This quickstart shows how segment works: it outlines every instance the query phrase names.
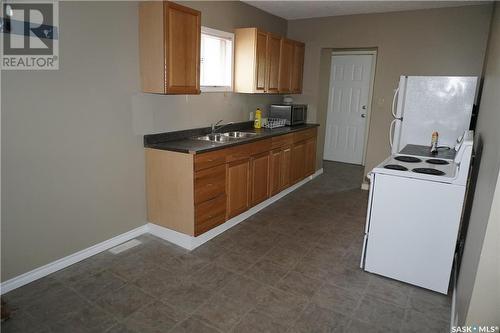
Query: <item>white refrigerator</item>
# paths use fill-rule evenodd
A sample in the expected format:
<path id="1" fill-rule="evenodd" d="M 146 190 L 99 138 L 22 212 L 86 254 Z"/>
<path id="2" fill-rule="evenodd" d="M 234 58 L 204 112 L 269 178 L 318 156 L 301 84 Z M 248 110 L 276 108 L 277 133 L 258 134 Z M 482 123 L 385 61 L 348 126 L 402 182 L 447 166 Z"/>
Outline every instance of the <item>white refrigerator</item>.
<path id="1" fill-rule="evenodd" d="M 433 131 L 439 132 L 438 146 L 454 147 L 457 139 L 469 128 L 476 91 L 477 77 L 469 76 L 401 76 L 399 85 L 395 92 L 392 103 L 392 114 L 394 118 L 390 125 L 389 138 L 392 154 L 397 154 L 408 144 L 430 146 L 431 138 Z"/>

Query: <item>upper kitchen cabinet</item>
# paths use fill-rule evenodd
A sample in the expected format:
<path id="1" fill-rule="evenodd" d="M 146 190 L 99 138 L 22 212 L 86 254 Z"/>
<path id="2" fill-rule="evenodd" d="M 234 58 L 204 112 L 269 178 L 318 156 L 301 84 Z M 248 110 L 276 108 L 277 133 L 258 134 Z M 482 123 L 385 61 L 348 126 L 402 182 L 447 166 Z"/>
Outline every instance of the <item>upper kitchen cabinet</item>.
<path id="1" fill-rule="evenodd" d="M 254 28 L 241 28 L 235 30 L 235 62 L 234 91 L 242 93 L 300 93 L 301 88 L 294 90 L 293 86 L 299 87 L 299 83 L 292 83 L 294 75 L 301 80 L 302 76 L 302 72 L 298 73 L 298 67 L 294 70 L 295 58 L 295 45 L 304 45 L 300 43 Z M 296 57 L 303 59 L 303 46 L 302 53 Z M 300 60 L 296 63 L 302 63 Z M 299 70 L 302 71 L 302 65 Z M 300 52 L 299 48 L 296 52 Z"/>
<path id="2" fill-rule="evenodd" d="M 292 76 L 294 61 L 294 41 L 284 38 L 282 38 L 280 42 L 280 60 L 279 62 L 280 66 L 279 75 L 279 93 L 288 93 L 292 92 Z"/>
<path id="3" fill-rule="evenodd" d="M 271 93 L 279 93 L 279 83 L 281 48 L 281 37 L 268 33 L 267 36 L 267 44 L 266 67 L 266 92 Z"/>
<path id="4" fill-rule="evenodd" d="M 142 92 L 164 94 L 200 94 L 200 48 L 201 26 L 201 12 L 167 1 L 147 1 L 139 3 L 139 43 Z"/>
<path id="5" fill-rule="evenodd" d="M 305 50 L 305 44 L 301 42 L 293 41 L 293 54 L 291 76 L 291 93 L 302 93 L 303 77 L 304 58 Z"/>
<path id="6" fill-rule="evenodd" d="M 242 28 L 235 34 L 239 37 L 236 40 L 239 46 L 235 49 L 242 51 L 236 53 L 235 62 L 240 65 L 235 67 L 235 91 L 241 90 L 241 92 L 246 89 L 251 90 L 255 85 L 255 92 L 265 92 L 266 88 L 267 74 L 266 68 L 267 60 L 267 34 L 256 29 L 249 29 L 244 32 Z M 252 52 L 251 37 L 256 32 L 255 43 L 255 79 L 252 79 L 252 74 L 253 68 L 246 68 L 246 63 L 252 63 L 254 59 L 251 56 Z M 248 52 L 244 52 L 245 49 L 249 50 Z"/>

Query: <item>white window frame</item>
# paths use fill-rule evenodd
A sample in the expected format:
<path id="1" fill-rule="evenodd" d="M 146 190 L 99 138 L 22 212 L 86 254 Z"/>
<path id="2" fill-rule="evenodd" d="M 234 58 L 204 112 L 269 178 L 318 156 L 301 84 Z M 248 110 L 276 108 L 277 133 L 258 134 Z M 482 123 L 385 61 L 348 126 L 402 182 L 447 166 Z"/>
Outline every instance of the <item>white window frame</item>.
<path id="1" fill-rule="evenodd" d="M 200 86 L 201 92 L 232 92 L 234 83 L 234 51 L 235 47 L 234 42 L 234 33 L 223 31 L 202 26 L 201 29 L 201 33 L 210 35 L 222 38 L 230 39 L 232 44 L 232 54 L 230 68 L 231 75 L 230 86 Z M 200 53 L 201 51 L 201 45 L 200 47 Z M 200 71 L 201 69 L 201 63 L 200 65 Z"/>

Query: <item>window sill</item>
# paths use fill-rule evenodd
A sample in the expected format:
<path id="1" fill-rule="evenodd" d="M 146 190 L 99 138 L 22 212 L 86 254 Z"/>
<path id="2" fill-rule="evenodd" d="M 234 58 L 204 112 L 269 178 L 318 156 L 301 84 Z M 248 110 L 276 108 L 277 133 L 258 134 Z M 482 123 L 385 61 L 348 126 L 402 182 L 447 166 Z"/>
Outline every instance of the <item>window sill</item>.
<path id="1" fill-rule="evenodd" d="M 209 92 L 233 92 L 233 88 L 232 87 L 224 86 L 201 86 L 200 89 L 202 93 Z"/>

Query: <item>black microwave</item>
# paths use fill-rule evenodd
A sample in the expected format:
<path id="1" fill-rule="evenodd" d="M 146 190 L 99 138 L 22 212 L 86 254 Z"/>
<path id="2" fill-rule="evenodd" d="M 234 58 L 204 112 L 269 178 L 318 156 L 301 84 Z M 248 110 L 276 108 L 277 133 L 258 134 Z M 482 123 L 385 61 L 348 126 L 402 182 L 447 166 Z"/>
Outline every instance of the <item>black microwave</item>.
<path id="1" fill-rule="evenodd" d="M 307 119 L 307 105 L 299 104 L 271 104 L 269 118 L 277 118 L 286 119 L 286 125 L 291 126 L 305 124 Z"/>

